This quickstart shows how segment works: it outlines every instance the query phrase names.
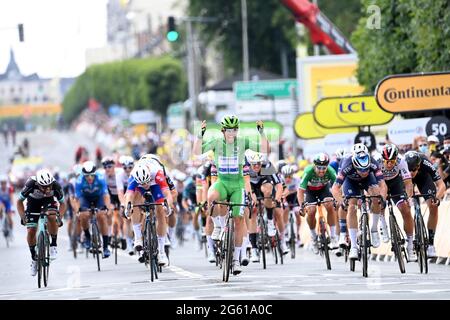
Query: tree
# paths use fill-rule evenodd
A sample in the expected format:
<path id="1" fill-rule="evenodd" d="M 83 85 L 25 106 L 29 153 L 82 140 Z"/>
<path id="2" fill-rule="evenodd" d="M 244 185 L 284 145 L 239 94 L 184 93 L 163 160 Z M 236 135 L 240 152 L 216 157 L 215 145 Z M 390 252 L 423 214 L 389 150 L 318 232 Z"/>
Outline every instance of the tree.
<path id="1" fill-rule="evenodd" d="M 165 116 L 168 104 L 186 99 L 186 81 L 181 62 L 165 55 L 164 57 L 141 59 L 134 59 L 91 66 L 80 76 L 66 95 L 63 102 L 63 114 L 66 121 L 72 121 L 87 105 L 89 98 L 94 98 L 106 107 L 116 103 L 126 107 L 130 110 L 151 109 Z"/>
<path id="2" fill-rule="evenodd" d="M 358 53 L 359 61 L 357 76 L 359 83 L 365 87 L 367 92 L 372 93 L 380 80 L 389 75 L 394 74 L 448 70 L 450 63 L 450 0 L 438 0 L 434 1 L 420 0 L 413 1 L 407 0 L 377 0 L 376 5 L 380 8 L 381 18 L 381 29 L 368 28 L 367 22 L 371 17 L 366 15 L 361 18 L 355 31 L 352 36 L 352 41 Z M 370 0 L 362 0 L 363 9 L 374 3 Z"/>

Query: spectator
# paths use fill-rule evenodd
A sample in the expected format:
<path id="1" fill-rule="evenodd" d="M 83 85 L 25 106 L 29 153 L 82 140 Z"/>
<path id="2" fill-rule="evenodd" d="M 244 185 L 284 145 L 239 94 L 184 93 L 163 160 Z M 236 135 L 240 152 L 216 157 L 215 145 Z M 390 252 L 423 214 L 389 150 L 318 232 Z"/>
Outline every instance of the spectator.
<path id="1" fill-rule="evenodd" d="M 413 146 L 413 150 L 426 154 L 427 158 L 429 155 L 428 151 L 428 147 L 427 138 L 424 136 L 417 136 L 419 137 L 415 137 L 413 143 L 412 148 Z"/>
<path id="2" fill-rule="evenodd" d="M 431 153 L 438 150 L 439 143 L 440 143 L 438 138 L 436 136 L 432 135 L 429 135 L 427 139 L 428 151 L 431 155 Z"/>

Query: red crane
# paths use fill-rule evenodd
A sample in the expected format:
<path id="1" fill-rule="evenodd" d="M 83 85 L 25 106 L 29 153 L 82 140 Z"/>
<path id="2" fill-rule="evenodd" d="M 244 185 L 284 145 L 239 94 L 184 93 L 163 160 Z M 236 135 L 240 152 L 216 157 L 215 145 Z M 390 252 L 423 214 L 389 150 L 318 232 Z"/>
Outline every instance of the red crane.
<path id="1" fill-rule="evenodd" d="M 322 44 L 333 54 L 347 54 L 356 52 L 349 42 L 342 33 L 319 9 L 315 4 L 311 3 L 307 0 L 280 0 L 280 2 L 290 10 L 294 15 L 297 21 L 305 25 L 310 32 L 311 39 L 314 44 Z"/>

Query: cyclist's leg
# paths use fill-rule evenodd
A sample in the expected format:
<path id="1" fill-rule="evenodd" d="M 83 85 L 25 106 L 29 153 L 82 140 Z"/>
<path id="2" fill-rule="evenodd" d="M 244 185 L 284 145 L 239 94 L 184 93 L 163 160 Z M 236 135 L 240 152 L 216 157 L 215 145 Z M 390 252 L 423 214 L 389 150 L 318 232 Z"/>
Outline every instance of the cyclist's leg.
<path id="1" fill-rule="evenodd" d="M 388 235 L 387 226 L 384 215 L 382 217 L 380 213 L 381 209 L 380 199 L 373 198 L 371 202 L 372 224 L 371 233 L 378 233 L 378 222 L 381 218 L 381 225 L 384 241 L 387 242 L 389 237 Z M 379 187 L 376 179 L 374 175 L 370 173 L 364 184 L 364 188 L 370 196 L 377 196 L 381 195 L 381 191 Z"/>
<path id="2" fill-rule="evenodd" d="M 434 239 L 436 228 L 438 221 L 438 208 L 432 201 L 433 197 L 436 193 L 436 188 L 435 184 L 432 179 L 428 174 L 425 180 L 420 181 L 420 185 L 418 182 L 417 186 L 421 194 L 426 194 L 429 196 L 425 196 L 424 199 L 426 202 L 429 209 L 429 215 L 427 224 L 429 244 L 434 247 Z"/>
<path id="3" fill-rule="evenodd" d="M 393 197 L 393 202 L 398 208 L 402 216 L 404 230 L 406 234 L 407 238 L 408 246 L 412 251 L 413 243 L 414 221 L 411 213 L 411 209 L 408 203 L 407 198 L 405 191 L 404 182 L 399 174 L 397 177 L 391 180 L 386 180 L 388 190 L 388 194 L 395 195 L 401 195 Z"/>
<path id="4" fill-rule="evenodd" d="M 208 209 L 210 210 L 210 214 L 212 218 L 214 226 L 214 230 L 212 236 L 212 240 L 219 240 L 220 231 L 224 226 L 224 215 L 226 215 L 220 207 L 216 206 L 214 208 L 214 212 L 211 212 L 212 206 L 212 201 L 223 200 L 227 200 L 227 190 L 224 184 L 218 179 L 208 190 Z"/>
<path id="5" fill-rule="evenodd" d="M 235 226 L 234 241 L 235 239 L 235 248 L 233 260 L 239 260 L 241 252 L 241 248 L 243 243 L 244 234 L 246 230 L 244 219 L 244 211 L 245 211 L 243 206 L 235 206 L 232 210 L 233 219 Z M 230 202 L 244 204 L 245 200 L 245 190 L 242 182 L 242 185 L 229 190 L 230 194 Z"/>
<path id="6" fill-rule="evenodd" d="M 329 225 L 330 229 L 330 237 L 333 239 L 337 238 L 336 237 L 336 219 L 337 214 L 333 202 L 325 202 L 324 206 L 327 212 L 327 224 Z M 320 199 L 323 201 L 328 201 L 333 199 L 333 197 L 330 191 L 330 185 L 328 185 L 320 191 Z"/>
<path id="7" fill-rule="evenodd" d="M 347 217 L 347 221 L 349 234 L 351 242 L 351 248 L 357 248 L 358 219 L 357 218 L 357 199 L 348 199 Z M 344 197 L 351 196 L 360 195 L 361 190 L 360 189 L 358 183 L 346 178 L 343 184 L 343 189 Z"/>
<path id="8" fill-rule="evenodd" d="M 305 208 L 306 213 L 306 217 L 307 223 L 309 227 L 312 241 L 316 241 L 318 236 L 316 230 L 316 209 L 317 209 L 315 205 L 310 205 Z M 306 189 L 305 194 L 305 202 L 316 202 L 316 194 L 313 190 Z"/>
<path id="9" fill-rule="evenodd" d="M 102 235 L 103 247 L 103 248 L 105 252 L 108 248 L 110 236 L 111 233 L 110 233 L 112 225 L 112 216 L 108 215 L 106 210 L 104 210 L 105 206 L 105 204 L 102 196 L 101 196 L 96 199 L 95 203 L 95 207 L 99 209 L 97 213 L 97 220 L 100 234 Z M 111 225 L 110 226 L 109 221 L 111 221 Z"/>
<path id="10" fill-rule="evenodd" d="M 36 259 L 36 244 L 37 242 L 36 235 L 38 223 L 40 211 L 40 201 L 29 200 L 26 207 L 25 211 L 25 215 L 27 231 L 27 241 L 32 260 L 35 261 Z"/>
<path id="11" fill-rule="evenodd" d="M 85 249 L 90 247 L 91 236 L 89 228 L 89 222 L 90 214 L 87 210 L 90 206 L 89 200 L 84 197 L 79 198 L 80 204 L 80 210 L 84 211 L 80 211 L 78 220 L 81 228 L 84 232 L 84 245 Z"/>
<path id="12" fill-rule="evenodd" d="M 158 248 L 159 254 L 165 256 L 165 252 L 164 248 L 167 232 L 167 218 L 166 220 L 167 214 L 166 209 L 161 206 L 156 206 L 156 230 L 158 242 Z M 150 188 L 154 202 L 159 203 L 163 203 L 165 198 L 161 189 L 159 185 L 152 185 Z"/>
<path id="13" fill-rule="evenodd" d="M 167 219 L 168 229 L 168 234 L 169 238 L 173 245 L 174 245 L 176 241 L 175 232 L 177 220 L 177 214 L 176 205 L 174 211 Z M 178 194 L 176 190 L 177 189 L 171 189 L 172 198 L 175 199 L 177 199 Z"/>

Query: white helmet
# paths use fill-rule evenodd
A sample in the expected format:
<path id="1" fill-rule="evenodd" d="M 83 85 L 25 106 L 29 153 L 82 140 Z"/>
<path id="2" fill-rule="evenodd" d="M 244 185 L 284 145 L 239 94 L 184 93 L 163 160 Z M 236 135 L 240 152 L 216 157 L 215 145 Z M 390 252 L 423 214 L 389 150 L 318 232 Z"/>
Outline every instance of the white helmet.
<path id="1" fill-rule="evenodd" d="M 150 182 L 151 178 L 151 173 L 149 168 L 145 164 L 139 163 L 133 168 L 133 170 L 131 174 L 138 184 L 146 184 Z"/>
<path id="2" fill-rule="evenodd" d="M 265 158 L 263 154 L 256 152 L 249 154 L 248 158 L 247 158 L 250 164 L 253 164 L 260 163 L 264 162 Z"/>
<path id="3" fill-rule="evenodd" d="M 161 162 L 160 158 L 157 155 L 153 154 L 145 154 L 138 160 L 144 160 L 151 159 L 156 160 L 160 162 Z"/>
<path id="4" fill-rule="evenodd" d="M 8 176 L 5 174 L 1 174 L 0 177 L 0 182 L 7 182 L 8 180 Z"/>
<path id="5" fill-rule="evenodd" d="M 81 170 L 83 175 L 85 175 L 94 174 L 96 170 L 96 166 L 95 166 L 94 162 L 90 161 L 85 161 L 82 165 L 82 170 Z"/>
<path id="6" fill-rule="evenodd" d="M 290 165 L 286 165 L 281 168 L 281 173 L 285 176 L 290 176 L 294 174 L 294 167 Z"/>
<path id="7" fill-rule="evenodd" d="M 42 169 L 36 172 L 36 179 L 37 183 L 41 186 L 48 186 L 52 184 L 55 180 L 55 179 L 51 172 L 47 169 Z"/>
<path id="8" fill-rule="evenodd" d="M 335 151 L 336 159 L 338 160 L 342 160 L 340 159 L 344 158 L 345 154 L 346 154 L 346 150 L 343 148 L 339 148 Z"/>
<path id="9" fill-rule="evenodd" d="M 130 166 L 134 165 L 134 161 L 133 157 L 129 156 L 126 156 L 124 155 L 119 158 L 119 163 L 123 166 Z"/>
<path id="10" fill-rule="evenodd" d="M 367 148 L 364 144 L 360 143 L 353 145 L 352 152 L 352 162 L 354 167 L 359 170 L 365 170 L 369 168 L 370 166 L 370 157 L 369 152 Z"/>

